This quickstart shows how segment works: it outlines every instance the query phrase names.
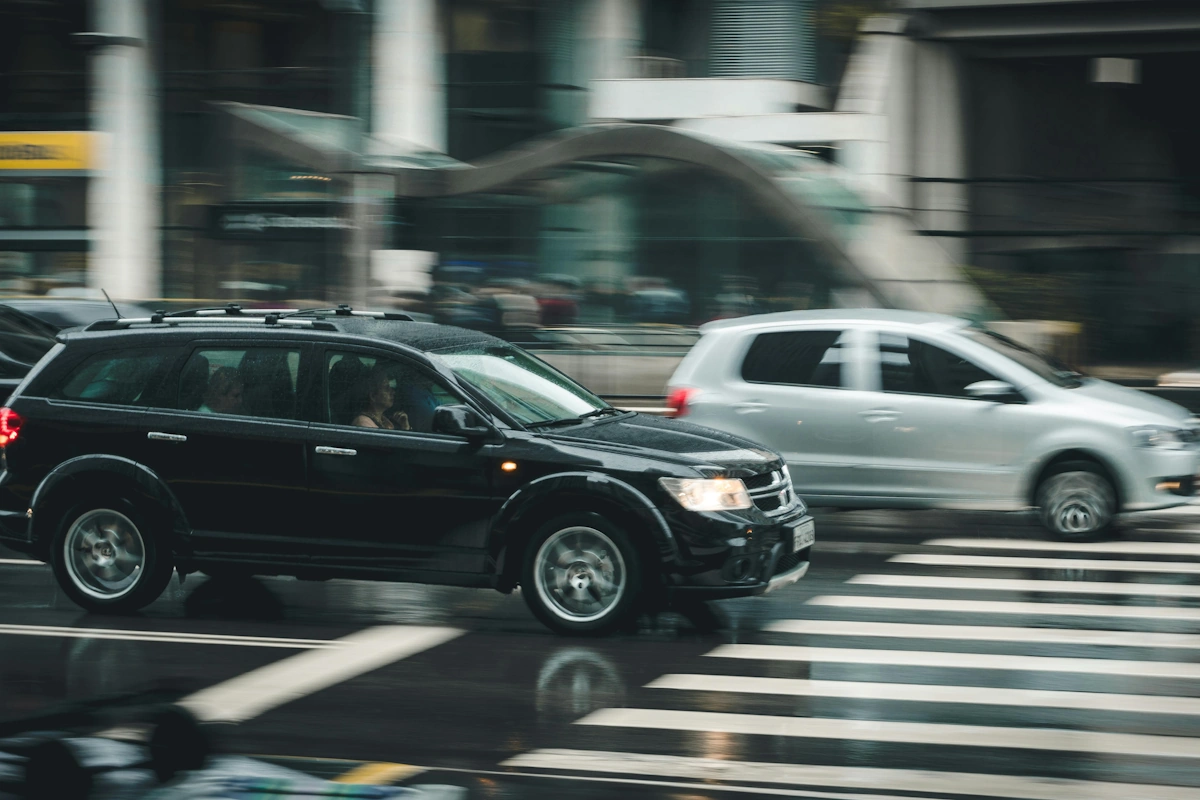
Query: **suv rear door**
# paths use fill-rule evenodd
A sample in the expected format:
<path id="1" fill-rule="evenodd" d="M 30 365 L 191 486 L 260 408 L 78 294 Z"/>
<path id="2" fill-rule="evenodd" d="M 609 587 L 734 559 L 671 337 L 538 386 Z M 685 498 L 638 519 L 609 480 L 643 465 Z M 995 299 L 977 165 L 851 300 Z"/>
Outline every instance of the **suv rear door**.
<path id="1" fill-rule="evenodd" d="M 310 344 L 258 339 L 226 339 L 191 343 L 185 362 L 172 379 L 167 407 L 148 410 L 143 419 L 143 459 L 170 487 L 182 505 L 194 534 L 193 547 L 198 557 L 238 561 L 299 559 L 308 530 L 305 442 L 308 428 L 301 407 L 310 368 Z M 236 404 L 240 380 L 240 406 Z"/>

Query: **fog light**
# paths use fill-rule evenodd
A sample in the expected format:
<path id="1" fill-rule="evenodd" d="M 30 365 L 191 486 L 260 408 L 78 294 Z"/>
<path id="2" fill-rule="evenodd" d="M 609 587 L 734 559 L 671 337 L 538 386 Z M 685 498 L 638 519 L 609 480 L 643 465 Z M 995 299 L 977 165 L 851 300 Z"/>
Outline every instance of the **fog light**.
<path id="1" fill-rule="evenodd" d="M 1162 481 L 1156 484 L 1156 491 L 1178 491 L 1181 487 L 1181 482 L 1177 480 L 1172 481 Z"/>

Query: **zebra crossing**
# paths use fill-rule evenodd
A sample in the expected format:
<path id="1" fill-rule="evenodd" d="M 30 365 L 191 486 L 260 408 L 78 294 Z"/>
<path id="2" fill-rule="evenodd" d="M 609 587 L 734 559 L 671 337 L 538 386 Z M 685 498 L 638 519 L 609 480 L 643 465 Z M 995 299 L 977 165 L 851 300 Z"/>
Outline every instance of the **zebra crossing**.
<path id="1" fill-rule="evenodd" d="M 1200 579 L 1200 531 L 1155 529 L 1117 542 L 1072 543 L 996 538 L 934 538 L 885 559 L 882 569 L 852 575 L 836 589 L 809 598 L 748 638 L 716 646 L 683 671 L 661 675 L 644 686 L 635 706 L 597 709 L 574 721 L 568 746 L 528 751 L 501 763 L 504 768 L 540 774 L 570 774 L 716 791 L 822 798 L 1020 798 L 1024 800 L 1194 800 L 1200 797 Z M 613 731 L 619 731 L 622 751 L 610 750 Z"/>

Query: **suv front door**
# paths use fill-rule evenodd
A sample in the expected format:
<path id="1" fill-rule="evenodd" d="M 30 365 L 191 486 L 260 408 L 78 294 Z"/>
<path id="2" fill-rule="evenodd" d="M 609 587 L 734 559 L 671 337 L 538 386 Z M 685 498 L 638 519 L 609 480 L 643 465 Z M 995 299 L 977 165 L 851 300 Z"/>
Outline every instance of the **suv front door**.
<path id="1" fill-rule="evenodd" d="M 305 447 L 307 428 L 300 406 L 308 376 L 309 344 L 265 341 L 213 340 L 195 344 L 171 386 L 169 408 L 151 408 L 143 415 L 144 445 L 142 460 L 164 480 L 177 497 L 193 531 L 193 546 L 199 558 L 232 561 L 271 561 L 299 557 L 308 531 Z"/>
<path id="2" fill-rule="evenodd" d="M 500 503 L 494 496 L 492 471 L 498 463 L 500 447 L 432 432 L 433 413 L 436 407 L 464 402 L 435 372 L 395 354 L 351 347 L 330 348 L 320 353 L 322 421 L 312 425 L 309 434 L 310 488 L 318 532 L 311 541 L 314 563 L 402 573 L 431 572 L 478 576 L 485 571 L 487 524 Z"/>

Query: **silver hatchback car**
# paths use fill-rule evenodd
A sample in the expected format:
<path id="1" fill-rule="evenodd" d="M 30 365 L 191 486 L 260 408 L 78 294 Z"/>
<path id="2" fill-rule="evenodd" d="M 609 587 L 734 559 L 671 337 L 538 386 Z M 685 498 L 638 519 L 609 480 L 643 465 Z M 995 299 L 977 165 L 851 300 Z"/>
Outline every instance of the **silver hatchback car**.
<path id="1" fill-rule="evenodd" d="M 784 453 L 796 490 L 815 506 L 862 508 L 955 508 L 1014 511 L 1037 506 L 1044 525 L 1059 538 L 1086 539 L 1105 532 L 1118 512 L 1156 509 L 1185 504 L 1193 493 L 1200 464 L 1200 423 L 1183 407 L 1138 391 L 1079 375 L 1008 339 L 954 317 L 889 310 L 832 310 L 761 315 L 712 323 L 701 328 L 702 337 L 672 376 L 668 389 L 673 415 L 767 444 Z"/>

